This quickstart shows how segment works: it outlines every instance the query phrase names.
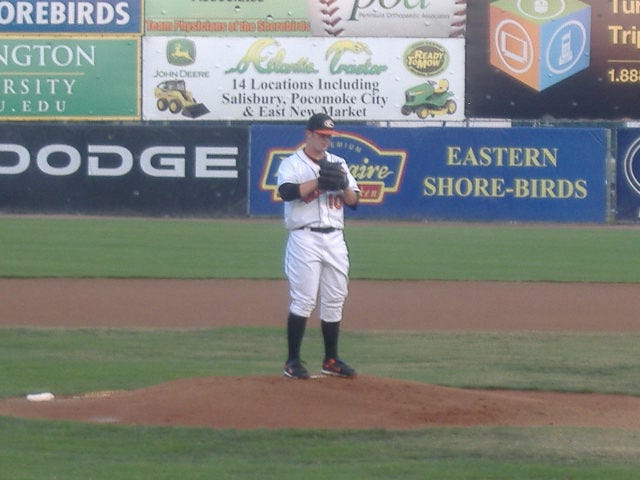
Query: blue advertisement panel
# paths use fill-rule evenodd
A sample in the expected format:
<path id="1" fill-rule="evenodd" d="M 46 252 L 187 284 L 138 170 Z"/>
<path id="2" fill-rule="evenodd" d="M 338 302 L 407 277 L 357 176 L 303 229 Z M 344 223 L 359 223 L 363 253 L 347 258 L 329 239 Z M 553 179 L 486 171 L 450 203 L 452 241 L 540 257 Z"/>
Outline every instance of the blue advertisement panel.
<path id="1" fill-rule="evenodd" d="M 564 222 L 604 222 L 606 213 L 605 161 L 606 153 L 606 138 L 604 129 L 546 129 L 524 128 L 501 129 L 437 128 L 401 128 L 397 129 L 339 125 L 340 134 L 332 138 L 330 151 L 345 158 L 362 191 L 361 204 L 348 216 L 367 219 L 414 219 L 468 221 L 541 221 Z M 303 146 L 303 126 L 264 126 L 252 127 L 250 213 L 254 215 L 281 215 L 283 205 L 277 194 L 277 169 L 281 160 Z"/>
<path id="2" fill-rule="evenodd" d="M 638 221 L 640 218 L 640 129 L 622 129 L 618 131 L 617 140 L 617 145 L 618 151 L 616 156 L 617 160 L 616 197 L 616 220 L 621 221 Z"/>
<path id="3" fill-rule="evenodd" d="M 249 129 L 245 127 L 222 127 L 126 125 L 43 124 L 4 124 L 0 126 L 0 211 L 4 213 L 45 213 L 212 217 L 243 216 L 247 214 L 248 154 Z"/>
<path id="4" fill-rule="evenodd" d="M 63 33 L 70 34 L 85 33 L 142 34 L 142 0 L 67 0 L 63 1 L 49 0 L 0 1 L 0 34 L 13 33 L 28 33 L 32 34 L 49 33 Z"/>

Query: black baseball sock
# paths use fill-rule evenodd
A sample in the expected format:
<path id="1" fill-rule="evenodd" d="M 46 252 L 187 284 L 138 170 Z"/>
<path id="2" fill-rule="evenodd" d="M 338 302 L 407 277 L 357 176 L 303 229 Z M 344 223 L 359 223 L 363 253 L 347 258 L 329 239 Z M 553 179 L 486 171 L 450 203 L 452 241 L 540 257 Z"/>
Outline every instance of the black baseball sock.
<path id="1" fill-rule="evenodd" d="M 300 358 L 300 352 L 302 340 L 304 335 L 307 321 L 307 318 L 296 315 L 290 312 L 287 323 L 288 358 L 288 361 Z"/>
<path id="2" fill-rule="evenodd" d="M 325 360 L 330 358 L 337 359 L 338 349 L 338 338 L 339 334 L 340 322 L 331 322 L 321 321 L 321 327 L 324 341 L 325 353 Z"/>

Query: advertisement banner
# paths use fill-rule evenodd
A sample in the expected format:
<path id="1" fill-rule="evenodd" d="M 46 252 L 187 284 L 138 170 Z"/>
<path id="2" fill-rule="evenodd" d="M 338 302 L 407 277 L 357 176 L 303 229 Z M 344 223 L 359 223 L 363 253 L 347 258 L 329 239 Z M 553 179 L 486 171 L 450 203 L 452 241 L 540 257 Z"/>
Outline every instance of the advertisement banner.
<path id="1" fill-rule="evenodd" d="M 309 36 L 310 30 L 306 13 L 305 0 L 267 0 L 240 2 L 226 1 L 155 0 L 145 0 L 145 36 L 159 35 L 166 36 L 172 35 L 201 36 Z"/>
<path id="2" fill-rule="evenodd" d="M 407 0 L 331 0 L 306 0 L 308 16 L 312 34 L 316 36 L 326 36 L 365 37 L 369 36 L 398 37 L 450 38 L 465 36 L 467 0 L 440 0 L 436 1 L 424 0 L 415 1 Z"/>
<path id="3" fill-rule="evenodd" d="M 0 34 L 47 34 L 54 33 L 77 34 L 142 34 L 142 0 L 67 0 L 63 2 L 58 0 L 15 0 L 0 2 Z"/>
<path id="4" fill-rule="evenodd" d="M 362 191 L 360 206 L 347 214 L 353 218 L 460 221 L 604 222 L 606 210 L 605 162 L 606 150 L 605 131 L 600 129 L 544 129 L 522 128 L 500 129 L 424 128 L 379 128 L 343 125 L 336 125 L 341 134 L 333 136 L 329 151 L 345 158 Z M 303 127 L 263 125 L 252 127 L 250 214 L 255 215 L 281 216 L 283 205 L 277 194 L 277 170 L 281 160 L 303 146 Z"/>
<path id="5" fill-rule="evenodd" d="M 640 81 L 640 67 L 638 63 L 639 36 L 637 31 L 637 21 L 640 11 L 638 2 L 587 0 L 479 0 L 468 4 L 467 41 L 467 71 L 474 73 L 467 79 L 467 117 L 526 119 L 610 119 L 637 118 L 640 111 L 640 97 L 637 92 Z"/>
<path id="6" fill-rule="evenodd" d="M 145 34 L 149 36 L 155 35 L 170 36 L 184 35 L 191 36 L 297 36 L 352 37 L 401 37 L 442 38 L 464 36 L 466 21 L 466 0 L 410 1 L 362 0 L 264 0 L 247 2 L 215 1 L 203 2 L 167 0 L 147 0 L 145 6 Z"/>
<path id="7" fill-rule="evenodd" d="M 616 195 L 616 220 L 621 221 L 634 221 L 636 222 L 640 220 L 640 129 L 620 129 L 617 135 L 617 154 L 616 183 L 615 187 Z"/>
<path id="8" fill-rule="evenodd" d="M 68 125 L 50 124 L 26 125 L 6 124 L 0 126 L 0 211 L 7 213 L 43 213 L 218 217 L 247 215 L 248 128 L 205 127 L 178 125 L 163 127 L 144 125 Z"/>
<path id="9" fill-rule="evenodd" d="M 316 111 L 324 111 L 336 119 L 359 121 L 421 120 L 428 121 L 463 120 L 464 113 L 464 39 L 374 38 L 343 39 L 259 38 L 197 38 L 149 37 L 143 39 L 143 119 L 151 120 L 303 121 Z"/>
<path id="10" fill-rule="evenodd" d="M 0 119 L 21 120 L 53 119 L 58 120 L 79 120 L 88 119 L 111 120 L 140 120 L 139 100 L 140 40 L 134 37 L 105 39 L 101 37 L 63 38 L 30 37 L 0 37 Z"/>

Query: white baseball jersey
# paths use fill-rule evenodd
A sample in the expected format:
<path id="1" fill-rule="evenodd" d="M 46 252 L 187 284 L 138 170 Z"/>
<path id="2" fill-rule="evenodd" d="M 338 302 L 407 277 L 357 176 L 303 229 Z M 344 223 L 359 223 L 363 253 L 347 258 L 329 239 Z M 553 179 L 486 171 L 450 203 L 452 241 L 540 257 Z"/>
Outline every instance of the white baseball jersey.
<path id="1" fill-rule="evenodd" d="M 291 313 L 304 317 L 309 317 L 316 306 L 316 301 L 320 296 L 319 318 L 327 322 L 337 322 L 341 320 L 344 301 L 348 292 L 348 280 L 349 262 L 348 253 L 343 234 L 344 218 L 344 200 L 342 191 L 333 191 L 321 192 L 316 190 L 308 197 L 285 202 L 284 219 L 285 227 L 290 231 L 285 252 L 284 270 L 289 281 L 291 302 L 289 308 Z M 301 149 L 283 160 L 278 170 L 278 188 L 285 183 L 301 184 L 319 177 L 320 166 L 311 159 Z M 357 183 L 354 178 L 348 171 L 346 162 L 343 158 L 327 153 L 327 160 L 341 163 L 348 176 L 349 187 L 358 191 Z M 312 231 L 303 227 L 337 229 L 324 232 Z"/>
<path id="2" fill-rule="evenodd" d="M 331 227 L 342 230 L 344 226 L 344 199 L 341 191 L 331 192 L 322 192 L 316 191 L 309 197 L 286 202 L 284 208 L 284 219 L 285 227 L 289 230 L 294 230 L 304 227 L 315 227 L 322 228 Z M 285 183 L 301 184 L 314 179 L 318 177 L 320 168 L 318 164 L 312 160 L 301 149 L 283 160 L 278 170 L 278 178 L 277 182 L 278 188 Z M 327 161 L 341 163 L 348 177 L 348 187 L 359 192 L 356 180 L 349 171 L 345 159 L 327 152 Z"/>

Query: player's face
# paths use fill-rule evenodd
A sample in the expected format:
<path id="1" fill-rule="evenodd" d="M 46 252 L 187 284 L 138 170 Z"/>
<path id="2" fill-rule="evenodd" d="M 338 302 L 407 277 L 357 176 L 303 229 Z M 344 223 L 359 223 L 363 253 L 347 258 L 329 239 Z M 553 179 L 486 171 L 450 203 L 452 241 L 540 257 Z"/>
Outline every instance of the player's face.
<path id="1" fill-rule="evenodd" d="M 316 132 L 307 132 L 306 139 L 306 149 L 309 155 L 316 157 L 324 155 L 329 146 L 331 138 L 331 135 L 320 134 Z"/>

